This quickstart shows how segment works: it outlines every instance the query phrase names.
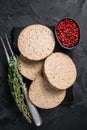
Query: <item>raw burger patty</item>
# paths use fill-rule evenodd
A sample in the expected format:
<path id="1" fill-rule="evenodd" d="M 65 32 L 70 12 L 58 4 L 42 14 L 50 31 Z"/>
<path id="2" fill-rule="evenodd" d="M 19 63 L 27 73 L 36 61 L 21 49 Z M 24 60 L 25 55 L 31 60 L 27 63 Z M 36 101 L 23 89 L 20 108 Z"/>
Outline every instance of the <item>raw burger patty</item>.
<path id="1" fill-rule="evenodd" d="M 66 89 L 68 88 L 75 82 L 77 73 L 75 65 L 72 60 L 69 56 L 63 53 L 59 52 L 58 53 L 54 53 L 49 56 L 45 61 L 44 66 L 44 73 L 46 77 L 50 84 L 56 88 L 61 89 Z"/>
<path id="2" fill-rule="evenodd" d="M 31 61 L 26 58 L 22 55 L 20 55 L 19 58 L 19 62 L 18 67 L 21 74 L 25 77 L 31 80 L 34 80 L 37 74 L 40 74 L 41 72 L 43 61 Z"/>
<path id="3" fill-rule="evenodd" d="M 55 107 L 60 104 L 63 100 L 66 94 L 66 90 L 60 90 L 52 89 L 47 83 L 41 75 L 38 75 L 35 80 L 34 80 L 30 86 L 29 91 L 29 97 L 32 103 L 38 107 L 40 108 L 47 109 Z"/>
<path id="4" fill-rule="evenodd" d="M 31 60 L 38 61 L 36 60 L 41 60 L 45 58 L 50 54 L 53 52 L 55 45 L 55 40 L 53 32 L 47 27 L 43 25 L 37 24 L 33 25 L 31 25 L 27 27 L 24 29 L 23 30 L 19 35 L 18 40 L 18 46 L 19 50 L 23 56 L 24 56 Z"/>

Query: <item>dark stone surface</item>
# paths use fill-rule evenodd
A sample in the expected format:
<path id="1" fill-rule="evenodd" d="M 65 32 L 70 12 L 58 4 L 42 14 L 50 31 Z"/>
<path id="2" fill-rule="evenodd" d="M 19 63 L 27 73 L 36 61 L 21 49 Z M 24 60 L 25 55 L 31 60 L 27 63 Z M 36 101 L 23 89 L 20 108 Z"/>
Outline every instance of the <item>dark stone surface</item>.
<path id="1" fill-rule="evenodd" d="M 22 115 L 17 108 L 13 99 L 11 96 L 10 92 L 9 87 L 6 80 L 7 66 L 6 59 L 0 42 L 0 130 L 29 130 L 27 129 L 34 130 L 71 130 L 87 130 L 87 1 L 85 0 L 20 0 L 0 0 L 0 33 L 4 38 L 4 33 L 8 33 L 8 35 L 11 42 L 11 33 L 13 28 L 16 27 L 24 27 L 30 24 L 37 23 L 43 24 L 49 26 L 54 25 L 61 19 L 67 17 L 74 18 L 72 19 L 76 20 L 80 28 L 81 34 L 80 42 L 78 47 L 73 50 L 66 52 L 65 50 L 64 52 L 70 55 L 74 61 L 76 65 L 78 73 L 77 79 L 74 85 L 73 84 L 73 89 L 74 101 L 72 105 L 61 105 L 53 109 L 49 110 L 49 112 L 45 110 L 38 109 L 43 119 L 43 123 L 41 127 L 37 127 L 33 124 L 29 124 Z M 12 46 L 12 41 L 11 44 Z"/>

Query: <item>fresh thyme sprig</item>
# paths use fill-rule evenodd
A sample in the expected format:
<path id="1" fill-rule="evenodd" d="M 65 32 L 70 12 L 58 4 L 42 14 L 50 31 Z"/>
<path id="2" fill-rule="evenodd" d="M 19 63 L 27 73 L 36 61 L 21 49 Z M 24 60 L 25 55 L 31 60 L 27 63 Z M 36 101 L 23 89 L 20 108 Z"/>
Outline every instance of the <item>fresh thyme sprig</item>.
<path id="1" fill-rule="evenodd" d="M 31 118 L 29 109 L 25 102 L 25 97 L 23 93 L 22 78 L 18 70 L 18 58 L 16 57 L 17 60 L 15 61 L 13 57 L 12 58 L 11 56 L 9 65 L 8 70 L 8 82 L 10 87 L 11 93 L 13 97 L 14 98 L 16 103 L 19 108 L 19 109 L 23 114 L 29 122 L 31 122 Z"/>

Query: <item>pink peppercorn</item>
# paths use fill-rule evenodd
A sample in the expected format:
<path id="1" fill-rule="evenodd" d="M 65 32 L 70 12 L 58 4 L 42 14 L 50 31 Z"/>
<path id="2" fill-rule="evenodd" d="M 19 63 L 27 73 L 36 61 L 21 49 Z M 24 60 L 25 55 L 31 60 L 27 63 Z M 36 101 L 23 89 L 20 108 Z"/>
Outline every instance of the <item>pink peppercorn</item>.
<path id="1" fill-rule="evenodd" d="M 62 45 L 66 47 L 73 47 L 77 45 L 79 41 L 80 33 L 80 32 L 79 28 L 77 24 L 74 20 L 66 18 L 66 19 L 63 20 L 58 23 L 56 27 L 56 34 Z"/>

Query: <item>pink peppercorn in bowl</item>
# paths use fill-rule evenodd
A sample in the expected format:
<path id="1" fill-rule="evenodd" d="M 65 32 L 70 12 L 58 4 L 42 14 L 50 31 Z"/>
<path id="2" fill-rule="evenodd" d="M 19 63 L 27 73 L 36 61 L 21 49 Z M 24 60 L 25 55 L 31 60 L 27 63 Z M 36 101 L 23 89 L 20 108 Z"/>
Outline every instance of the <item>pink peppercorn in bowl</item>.
<path id="1" fill-rule="evenodd" d="M 78 25 L 74 20 L 69 18 L 66 18 L 58 22 L 56 26 L 55 27 L 55 33 L 57 40 L 62 47 L 66 49 L 71 49 L 75 48 L 78 44 L 80 39 L 80 30 Z"/>

